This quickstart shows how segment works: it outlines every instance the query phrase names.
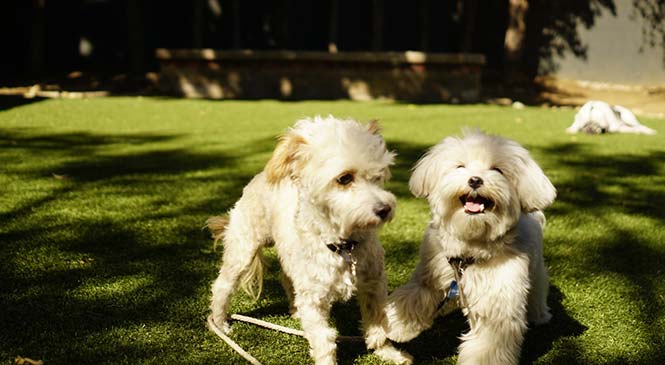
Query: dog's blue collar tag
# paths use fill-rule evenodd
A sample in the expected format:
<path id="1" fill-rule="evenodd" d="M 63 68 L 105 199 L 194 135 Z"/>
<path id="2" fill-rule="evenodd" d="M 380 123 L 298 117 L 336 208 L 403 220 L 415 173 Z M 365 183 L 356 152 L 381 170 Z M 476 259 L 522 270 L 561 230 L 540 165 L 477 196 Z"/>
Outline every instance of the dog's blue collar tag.
<path id="1" fill-rule="evenodd" d="M 456 280 L 453 280 L 451 283 L 447 296 L 447 299 L 453 299 L 458 296 L 459 296 L 459 289 L 458 284 Z"/>
<path id="2" fill-rule="evenodd" d="M 437 310 L 440 310 L 449 301 L 454 299 L 459 296 L 459 288 L 458 284 L 456 280 L 453 280 L 450 285 L 449 289 L 446 296 L 445 296 L 443 300 L 438 306 Z"/>

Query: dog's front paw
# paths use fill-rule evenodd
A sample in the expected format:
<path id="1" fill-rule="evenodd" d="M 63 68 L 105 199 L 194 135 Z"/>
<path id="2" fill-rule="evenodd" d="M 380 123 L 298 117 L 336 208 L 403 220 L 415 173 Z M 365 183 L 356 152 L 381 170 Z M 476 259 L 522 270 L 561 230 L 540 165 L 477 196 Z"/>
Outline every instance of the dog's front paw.
<path id="1" fill-rule="evenodd" d="M 386 335 L 390 340 L 397 342 L 407 342 L 419 335 L 422 331 L 428 327 L 428 326 L 420 324 L 416 318 L 404 318 L 404 313 L 400 313 L 396 307 L 395 303 L 390 303 L 386 309 L 386 313 L 389 324 Z"/>
<path id="2" fill-rule="evenodd" d="M 374 354 L 380 358 L 380 359 L 398 364 L 402 364 L 407 365 L 412 364 L 414 358 L 409 354 L 403 351 L 400 351 L 391 345 L 387 344 L 380 347 L 375 350 Z"/>

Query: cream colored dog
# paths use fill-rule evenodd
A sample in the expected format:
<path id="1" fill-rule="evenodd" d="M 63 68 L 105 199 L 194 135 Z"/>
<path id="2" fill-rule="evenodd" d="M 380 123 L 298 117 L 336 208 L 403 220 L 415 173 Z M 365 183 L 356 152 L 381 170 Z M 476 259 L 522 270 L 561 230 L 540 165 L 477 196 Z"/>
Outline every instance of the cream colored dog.
<path id="1" fill-rule="evenodd" d="M 378 228 L 393 216 L 396 200 L 392 194 L 383 189 L 383 184 L 390 176 L 389 167 L 393 162 L 394 154 L 388 151 L 375 121 L 364 126 L 352 120 L 316 117 L 299 121 L 282 137 L 265 169 L 244 188 L 243 195 L 230 212 L 229 221 L 223 236 L 224 254 L 220 272 L 212 288 L 212 315 L 215 323 L 228 331 L 227 312 L 230 298 L 239 282 L 246 284 L 261 280 L 261 248 L 274 244 L 283 270 L 283 282 L 295 316 L 299 318 L 316 364 L 336 364 L 336 331 L 329 324 L 331 306 L 336 301 L 346 301 L 357 292 L 367 347 L 383 360 L 406 364 L 411 362 L 410 356 L 394 348 L 386 336 L 387 320 L 384 310 L 387 294 L 384 266 L 384 251 L 377 237 Z M 219 229 L 219 219 L 208 220 L 212 230 Z"/>
<path id="2" fill-rule="evenodd" d="M 473 131 L 465 131 L 463 138 L 448 137 L 431 149 L 417 164 L 409 182 L 411 191 L 418 197 L 427 197 L 431 211 L 431 219 L 420 250 L 420 261 L 410 281 L 391 294 L 387 308 L 390 324 L 389 338 L 398 341 L 408 341 L 432 325 L 434 317 L 441 309 L 445 314 L 460 304 L 470 324 L 470 331 L 463 335 L 457 364 L 482 365 L 518 364 L 524 334 L 529 321 L 538 324 L 548 322 L 551 316 L 546 302 L 549 284 L 542 251 L 542 230 L 545 219 L 541 211 L 553 202 L 557 193 L 549 180 L 523 147 L 514 141 Z M 461 291 L 458 301 L 454 299 L 455 289 Z"/>

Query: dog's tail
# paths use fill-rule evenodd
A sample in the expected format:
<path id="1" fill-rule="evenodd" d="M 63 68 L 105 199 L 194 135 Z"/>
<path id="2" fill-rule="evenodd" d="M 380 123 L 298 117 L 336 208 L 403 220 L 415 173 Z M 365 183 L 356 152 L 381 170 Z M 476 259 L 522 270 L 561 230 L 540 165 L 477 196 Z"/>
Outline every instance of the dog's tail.
<path id="1" fill-rule="evenodd" d="M 206 226 L 211 233 L 214 240 L 213 243 L 213 251 L 216 251 L 217 246 L 219 241 L 223 239 L 224 234 L 226 227 L 228 224 L 228 218 L 221 216 L 214 216 L 206 219 Z"/>
<path id="2" fill-rule="evenodd" d="M 263 287 L 263 280 L 265 261 L 261 249 L 258 249 L 249 266 L 243 275 L 240 279 L 240 287 L 249 297 L 256 301 L 261 295 Z M 214 216 L 206 219 L 206 226 L 211 233 L 213 240 L 213 251 L 216 251 L 217 246 L 220 241 L 223 240 L 225 231 L 228 224 L 229 223 L 228 218 L 221 216 Z"/>
<path id="3" fill-rule="evenodd" d="M 240 286 L 247 295 L 255 301 L 257 301 L 262 293 L 263 285 L 263 280 L 265 261 L 262 251 L 259 247 L 249 267 L 240 280 Z"/>

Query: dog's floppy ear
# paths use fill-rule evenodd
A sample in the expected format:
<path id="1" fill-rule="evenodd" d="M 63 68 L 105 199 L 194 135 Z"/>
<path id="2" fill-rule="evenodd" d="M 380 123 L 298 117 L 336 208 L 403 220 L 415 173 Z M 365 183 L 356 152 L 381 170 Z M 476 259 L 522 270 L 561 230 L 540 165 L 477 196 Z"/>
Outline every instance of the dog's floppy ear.
<path id="1" fill-rule="evenodd" d="M 276 183 L 286 177 L 290 176 L 293 171 L 293 166 L 298 157 L 298 153 L 302 147 L 306 142 L 302 136 L 298 135 L 293 132 L 289 132 L 279 138 L 279 141 L 275 149 L 271 158 L 268 162 L 265 168 L 268 182 L 272 184 Z"/>
<path id="2" fill-rule="evenodd" d="M 409 181 L 409 187 L 411 192 L 417 197 L 425 198 L 429 195 L 434 187 L 433 184 L 435 183 L 436 177 L 432 176 L 435 165 L 435 153 L 434 149 L 431 149 L 419 160 L 413 169 L 413 171 Z"/>
<path id="3" fill-rule="evenodd" d="M 520 171 L 518 176 L 517 187 L 520 197 L 521 208 L 525 212 L 532 212 L 538 210 L 542 210 L 551 205 L 556 197 L 556 189 L 542 170 L 532 158 L 526 150 L 520 147 L 520 151 L 518 154 L 519 161 L 517 166 Z"/>
<path id="4" fill-rule="evenodd" d="M 458 146 L 460 142 L 459 138 L 453 137 L 445 137 L 441 142 L 429 149 L 425 155 L 417 162 L 409 181 L 409 187 L 411 192 L 417 197 L 428 197 L 436 187 L 436 184 L 441 178 L 451 167 L 451 163 L 444 158 L 450 153 L 450 150 Z"/>

